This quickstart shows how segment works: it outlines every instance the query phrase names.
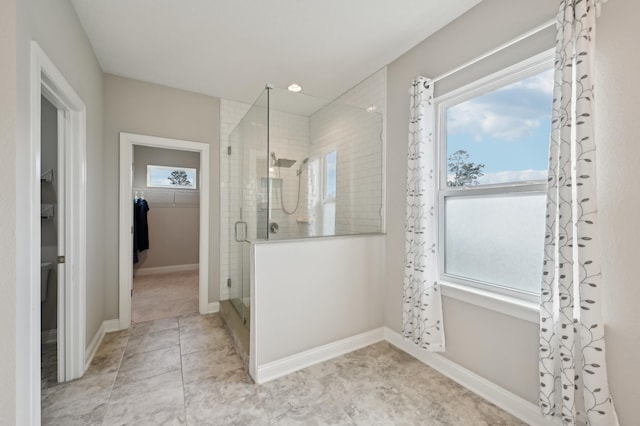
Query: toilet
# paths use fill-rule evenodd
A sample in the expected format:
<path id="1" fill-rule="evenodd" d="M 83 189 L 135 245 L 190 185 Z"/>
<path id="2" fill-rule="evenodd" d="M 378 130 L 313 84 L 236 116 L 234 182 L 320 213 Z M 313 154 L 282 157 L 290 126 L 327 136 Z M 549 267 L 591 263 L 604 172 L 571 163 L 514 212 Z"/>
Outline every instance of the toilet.
<path id="1" fill-rule="evenodd" d="M 52 268 L 52 263 L 46 262 L 42 262 L 41 265 L 41 303 L 45 301 L 46 299 L 48 284 L 49 273 Z"/>

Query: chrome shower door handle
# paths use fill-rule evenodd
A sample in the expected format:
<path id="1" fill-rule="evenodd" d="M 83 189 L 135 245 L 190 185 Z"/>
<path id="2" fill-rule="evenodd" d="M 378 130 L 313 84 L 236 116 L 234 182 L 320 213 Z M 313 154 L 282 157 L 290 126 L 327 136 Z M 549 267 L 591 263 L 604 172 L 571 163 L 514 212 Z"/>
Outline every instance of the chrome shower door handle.
<path id="1" fill-rule="evenodd" d="M 234 238 L 236 242 L 248 242 L 246 238 L 247 237 L 248 227 L 247 223 L 243 221 L 236 221 L 234 225 Z M 244 227 L 242 234 L 242 238 L 239 237 L 238 226 L 239 224 L 243 229 Z"/>

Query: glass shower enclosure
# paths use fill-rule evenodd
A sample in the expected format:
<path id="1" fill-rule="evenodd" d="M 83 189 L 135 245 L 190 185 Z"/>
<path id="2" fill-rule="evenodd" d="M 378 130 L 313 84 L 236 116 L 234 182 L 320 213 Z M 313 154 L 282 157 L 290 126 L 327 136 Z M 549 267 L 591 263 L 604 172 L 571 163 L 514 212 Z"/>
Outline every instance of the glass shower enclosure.
<path id="1" fill-rule="evenodd" d="M 251 248 L 253 242 L 382 232 L 383 178 L 383 129 L 384 85 L 375 92 L 382 95 L 364 100 L 362 95 L 330 101 L 281 89 L 267 87 L 229 135 L 227 188 L 228 210 L 228 275 L 227 284 L 230 303 L 246 327 L 250 326 L 251 298 Z"/>

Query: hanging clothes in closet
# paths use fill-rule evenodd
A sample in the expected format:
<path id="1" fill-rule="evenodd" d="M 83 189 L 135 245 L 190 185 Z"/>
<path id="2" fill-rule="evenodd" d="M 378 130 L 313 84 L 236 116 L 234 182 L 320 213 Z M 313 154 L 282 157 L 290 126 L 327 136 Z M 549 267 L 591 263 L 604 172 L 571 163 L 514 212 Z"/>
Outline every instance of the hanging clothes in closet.
<path id="1" fill-rule="evenodd" d="M 138 254 L 142 251 L 149 249 L 149 238 L 147 214 L 150 209 L 146 200 L 143 197 L 134 199 L 133 220 L 133 263 L 137 263 L 139 260 Z"/>

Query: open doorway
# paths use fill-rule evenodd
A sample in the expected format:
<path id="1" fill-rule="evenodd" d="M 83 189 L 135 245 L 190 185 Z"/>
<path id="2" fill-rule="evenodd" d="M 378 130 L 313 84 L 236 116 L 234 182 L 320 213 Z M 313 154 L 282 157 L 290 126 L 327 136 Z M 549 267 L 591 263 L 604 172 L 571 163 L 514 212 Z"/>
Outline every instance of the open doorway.
<path id="1" fill-rule="evenodd" d="M 120 228 L 119 258 L 120 280 L 120 328 L 128 328 L 131 323 L 180 315 L 192 310 L 203 314 L 209 312 L 208 292 L 209 222 L 209 145 L 204 143 L 125 133 L 120 133 Z M 197 288 L 197 294 L 193 294 L 193 287 Z"/>
<path id="2" fill-rule="evenodd" d="M 41 312 L 41 376 L 42 390 L 51 387 L 64 380 L 64 364 L 58 365 L 64 356 L 64 344 L 62 336 L 58 337 L 59 314 L 59 295 L 64 295 L 64 264 L 58 265 L 58 255 L 64 251 L 64 141 L 64 113 L 56 108 L 46 97 L 41 96 L 41 151 L 40 174 L 41 194 L 40 198 L 41 234 L 40 242 L 41 260 L 40 288 Z"/>
<path id="3" fill-rule="evenodd" d="M 133 286 L 131 314 L 132 323 L 135 323 L 199 313 L 199 223 L 201 173 L 199 152 L 134 145 L 133 150 L 133 187 L 132 191 L 134 232 L 133 237 Z"/>
<path id="4" fill-rule="evenodd" d="M 31 42 L 31 77 L 29 167 L 27 186 L 29 205 L 28 228 L 25 237 L 29 246 L 29 261 L 28 278 L 30 308 L 28 365 L 30 381 L 21 386 L 28 400 L 31 423 L 40 423 L 41 388 L 81 377 L 85 373 L 86 326 L 86 107 L 82 100 L 36 42 Z M 43 342 L 50 342 L 52 357 L 43 359 Z M 51 368 L 43 375 L 42 366 Z"/>

